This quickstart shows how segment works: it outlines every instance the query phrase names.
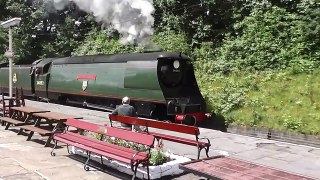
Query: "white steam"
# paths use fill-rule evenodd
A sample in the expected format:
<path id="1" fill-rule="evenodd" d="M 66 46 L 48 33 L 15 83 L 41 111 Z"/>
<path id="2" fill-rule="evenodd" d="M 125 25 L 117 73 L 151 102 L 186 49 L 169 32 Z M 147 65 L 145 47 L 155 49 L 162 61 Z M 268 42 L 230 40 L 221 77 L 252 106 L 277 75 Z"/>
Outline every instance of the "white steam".
<path id="1" fill-rule="evenodd" d="M 105 25 L 112 25 L 122 36 L 121 42 L 125 44 L 135 42 L 139 44 L 145 44 L 149 42 L 150 38 L 153 34 L 153 29 L 154 19 L 152 15 L 154 11 L 154 8 L 152 4 L 152 0 L 57 0 L 53 0 L 56 9 L 60 10 L 64 8 L 70 1 L 72 1 L 82 10 L 92 14 L 96 17 L 96 22 L 101 22 Z"/>

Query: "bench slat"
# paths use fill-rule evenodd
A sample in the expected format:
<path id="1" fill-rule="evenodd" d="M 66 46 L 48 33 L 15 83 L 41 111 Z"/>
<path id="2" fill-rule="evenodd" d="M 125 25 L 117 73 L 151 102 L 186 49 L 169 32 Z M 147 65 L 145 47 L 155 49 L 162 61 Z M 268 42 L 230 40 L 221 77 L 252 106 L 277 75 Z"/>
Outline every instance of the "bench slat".
<path id="1" fill-rule="evenodd" d="M 88 148 L 86 148 L 87 151 L 89 147 L 95 149 L 95 151 L 89 150 L 92 152 L 98 153 L 99 151 L 99 155 L 102 151 L 105 154 L 119 156 L 126 159 L 131 159 L 132 155 L 137 151 L 132 150 L 131 152 L 128 152 L 130 149 L 112 144 L 106 142 L 102 142 L 92 141 L 93 139 L 90 140 L 68 134 L 61 134 L 53 137 L 55 139 L 62 142 L 68 143 L 72 142 L 78 144 L 80 144 Z M 136 156 L 134 160 L 140 160 L 145 161 L 148 157 L 147 153 L 138 153 L 140 154 Z"/>
<path id="2" fill-rule="evenodd" d="M 210 141 L 207 137 L 202 139 L 207 139 L 207 142 L 199 141 L 198 135 L 199 136 L 200 135 L 200 131 L 198 127 L 194 126 L 190 126 L 179 124 L 170 123 L 158 121 L 147 119 L 141 119 L 137 117 L 122 116 L 109 114 L 109 119 L 111 122 L 111 126 L 113 121 L 135 125 L 143 125 L 147 127 L 148 128 L 153 128 L 160 129 L 168 131 L 172 131 L 177 132 L 183 134 L 187 134 L 194 135 L 195 139 L 186 138 L 160 133 L 152 132 L 148 131 L 147 133 L 151 135 L 153 135 L 158 139 L 162 139 L 170 141 L 179 143 L 193 146 L 197 146 L 198 150 L 198 158 L 199 160 L 201 149 L 205 149 L 207 157 L 209 157 L 208 153 L 209 151 L 209 147 L 211 146 Z"/>
<path id="3" fill-rule="evenodd" d="M 138 132 L 132 132 L 130 131 L 117 128 L 109 127 L 92 123 L 90 123 L 74 119 L 68 119 L 66 123 L 66 125 L 67 125 L 81 129 L 87 130 L 93 132 L 105 135 L 112 137 L 116 137 L 125 140 L 142 144 L 149 146 L 153 146 L 154 142 L 154 137 L 150 135 L 146 134 L 136 133 Z"/>
<path id="4" fill-rule="evenodd" d="M 179 143 L 181 143 L 189 145 L 196 146 L 199 144 L 200 147 L 204 147 L 208 146 L 208 143 L 194 140 L 184 138 L 170 135 L 162 134 L 161 133 L 149 132 L 149 134 L 161 139 L 173 141 Z"/>
<path id="5" fill-rule="evenodd" d="M 99 130 L 98 124 L 91 123 L 75 119 L 71 118 L 70 119 L 66 119 L 68 120 L 64 123 L 68 126 L 71 126 L 76 128 L 81 129 L 85 127 L 85 129 L 92 132 L 97 132 L 95 131 Z"/>
<path id="6" fill-rule="evenodd" d="M 182 133 L 194 135 L 199 135 L 200 133 L 199 128 L 194 126 L 190 126 L 179 124 L 170 123 L 164 122 L 148 119 L 140 119 L 136 117 L 125 116 L 121 116 L 109 114 L 109 119 L 112 121 L 116 121 L 129 124 L 135 124 L 149 127 L 153 127 L 159 129 L 168 130 Z"/>
<path id="7" fill-rule="evenodd" d="M 36 132 L 44 136 L 51 135 L 52 133 L 52 131 L 47 130 L 40 127 L 36 127 L 32 125 L 23 125 L 25 126 L 20 126 L 21 129 L 23 129 Z"/>
<path id="8" fill-rule="evenodd" d="M 81 149 L 95 153 L 103 156 L 108 157 L 111 159 L 113 159 L 126 163 L 130 164 L 132 162 L 128 159 L 122 158 L 114 155 L 110 155 L 92 148 L 82 144 L 67 140 L 63 139 L 59 139 L 59 141 L 67 144 L 73 146 L 77 147 Z"/>
<path id="9" fill-rule="evenodd" d="M 23 125 L 26 124 L 22 121 L 21 121 L 7 117 L 1 117 L 0 120 L 3 121 L 13 124 L 17 126 L 19 125 Z"/>
<path id="10" fill-rule="evenodd" d="M 67 132 L 63 133 L 55 133 L 53 137 L 54 139 L 57 138 L 68 139 L 75 142 L 82 141 L 83 139 L 89 142 L 92 142 L 98 145 L 107 146 L 113 148 L 117 150 L 120 150 L 128 153 L 132 155 L 132 154 L 136 152 L 135 150 L 126 148 L 124 147 L 109 143 L 101 141 L 98 140 L 87 136 L 85 136 L 78 134 L 70 132 Z M 146 153 L 139 153 L 138 157 L 139 156 L 142 155 L 146 156 L 148 154 Z"/>

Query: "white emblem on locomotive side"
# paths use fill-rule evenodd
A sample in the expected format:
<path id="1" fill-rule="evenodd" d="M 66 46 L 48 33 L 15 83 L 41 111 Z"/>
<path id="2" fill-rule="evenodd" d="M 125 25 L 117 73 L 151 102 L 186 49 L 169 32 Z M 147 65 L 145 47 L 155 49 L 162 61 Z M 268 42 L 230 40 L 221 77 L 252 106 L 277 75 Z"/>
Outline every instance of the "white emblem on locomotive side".
<path id="1" fill-rule="evenodd" d="M 13 75 L 12 79 L 13 83 L 16 83 L 17 81 L 17 74 L 15 73 L 13 73 Z"/>
<path id="2" fill-rule="evenodd" d="M 36 81 L 37 85 L 43 86 L 44 85 L 44 81 L 37 81 L 37 83 Z"/>
<path id="3" fill-rule="evenodd" d="M 82 86 L 82 90 L 85 91 L 86 90 L 88 85 L 88 81 L 83 81 Z"/>

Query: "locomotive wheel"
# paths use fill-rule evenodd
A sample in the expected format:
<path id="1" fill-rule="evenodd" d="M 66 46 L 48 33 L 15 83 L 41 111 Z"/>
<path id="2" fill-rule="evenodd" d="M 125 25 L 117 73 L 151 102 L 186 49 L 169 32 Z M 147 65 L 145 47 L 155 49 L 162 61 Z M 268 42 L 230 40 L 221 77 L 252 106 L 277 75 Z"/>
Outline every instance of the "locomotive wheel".
<path id="1" fill-rule="evenodd" d="M 64 96 L 59 96 L 58 99 L 58 103 L 64 105 L 66 105 L 67 98 Z"/>
<path id="2" fill-rule="evenodd" d="M 194 116 L 190 115 L 185 115 L 182 121 L 182 124 L 191 126 L 195 126 L 196 124 L 196 118 Z"/>

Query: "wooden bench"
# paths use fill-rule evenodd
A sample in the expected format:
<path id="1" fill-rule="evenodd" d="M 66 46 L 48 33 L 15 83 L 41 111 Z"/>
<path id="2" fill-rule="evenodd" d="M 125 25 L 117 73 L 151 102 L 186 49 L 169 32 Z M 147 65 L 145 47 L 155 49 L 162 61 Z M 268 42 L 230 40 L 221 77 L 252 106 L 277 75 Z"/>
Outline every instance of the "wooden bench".
<path id="1" fill-rule="evenodd" d="M 11 112 L 10 108 L 12 107 L 14 102 L 14 98 L 9 98 L 4 96 L 4 93 L 1 93 L 1 98 L 0 102 L 1 100 L 0 111 L 1 117 L 10 117 L 11 113 Z"/>
<path id="2" fill-rule="evenodd" d="M 141 119 L 137 117 L 121 116 L 109 114 L 109 118 L 111 126 L 113 126 L 112 121 L 115 121 L 129 124 L 142 126 L 146 126 L 147 133 L 154 136 L 157 140 L 162 139 L 174 142 L 188 145 L 197 147 L 198 151 L 197 156 L 198 160 L 202 149 L 205 149 L 206 155 L 209 158 L 208 154 L 210 146 L 211 146 L 209 138 L 199 138 L 200 132 L 199 128 L 195 126 L 190 126 L 179 124 L 170 123 L 164 122 L 148 119 Z M 165 130 L 177 132 L 183 134 L 187 134 L 194 135 L 196 139 L 192 139 L 181 137 L 176 136 L 160 133 L 154 132 L 150 132 L 148 128 L 150 128 L 148 127 Z M 202 141 L 199 140 L 204 139 L 206 140 L 206 142 Z"/>
<path id="3" fill-rule="evenodd" d="M 10 109 L 13 107 L 25 106 L 25 102 L 22 87 L 21 89 L 21 93 L 19 94 L 18 90 L 16 87 L 15 93 L 15 97 L 10 98 L 4 96 L 4 93 L 1 93 L 0 116 L 1 116 L 0 120 L 2 123 L 2 125 L 6 125 L 6 128 L 4 129 L 8 129 L 10 125 L 10 124 L 17 125 L 15 126 L 21 125 L 22 122 L 18 120 L 11 118 L 13 111 Z"/>
<path id="4" fill-rule="evenodd" d="M 20 126 L 21 129 L 30 131 L 29 135 L 28 136 L 27 141 L 29 141 L 32 137 L 34 133 L 35 132 L 36 132 L 42 136 L 48 136 L 48 138 L 45 144 L 45 147 L 48 147 L 49 146 L 52 139 L 52 137 L 53 131 L 52 133 L 53 127 L 51 127 L 47 126 L 47 128 L 43 126 L 39 127 L 37 127 L 34 125 L 24 125 L 27 123 L 24 123 L 23 126 Z M 19 130 L 18 135 L 21 134 L 22 131 L 20 131 Z"/>
<path id="5" fill-rule="evenodd" d="M 6 122 L 7 123 L 5 129 L 6 131 L 10 126 L 12 124 L 16 126 L 26 125 L 26 123 L 22 121 L 7 117 L 0 117 L 0 119 L 2 122 Z"/>
<path id="6" fill-rule="evenodd" d="M 91 153 L 97 154 L 101 156 L 101 162 L 103 165 L 102 156 L 112 159 L 120 161 L 131 165 L 131 169 L 134 173 L 132 178 L 133 180 L 136 176 L 137 169 L 140 164 L 147 167 L 148 178 L 149 180 L 149 166 L 150 150 L 153 146 L 155 138 L 151 135 L 138 133 L 125 130 L 117 128 L 109 127 L 104 126 L 78 120 L 74 119 L 68 119 L 65 123 L 67 127 L 64 131 L 59 133 L 57 132 L 53 134 L 53 139 L 55 143 L 51 153 L 52 157 L 56 154 L 53 152 L 57 146 L 57 141 L 67 144 L 67 148 L 70 144 L 71 145 L 76 147 L 82 149 L 88 153 L 88 157 L 84 165 L 84 170 L 89 170 L 88 164 L 90 159 Z M 71 127 L 86 131 L 91 132 L 97 133 L 104 136 L 112 137 L 140 144 L 148 147 L 146 152 L 134 150 L 129 148 L 113 144 L 96 139 L 78 133 L 67 129 Z"/>

